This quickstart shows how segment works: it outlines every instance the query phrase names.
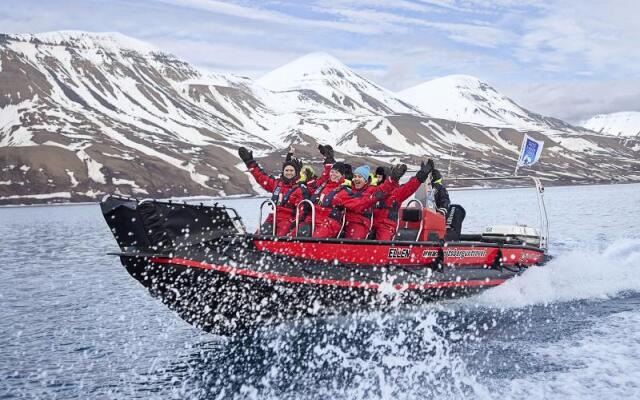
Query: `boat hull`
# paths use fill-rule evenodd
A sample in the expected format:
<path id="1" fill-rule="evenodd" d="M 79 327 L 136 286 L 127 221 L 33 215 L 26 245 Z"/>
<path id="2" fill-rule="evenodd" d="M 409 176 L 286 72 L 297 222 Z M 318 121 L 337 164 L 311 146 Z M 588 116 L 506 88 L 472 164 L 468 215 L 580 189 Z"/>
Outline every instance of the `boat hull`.
<path id="1" fill-rule="evenodd" d="M 437 268 L 394 266 L 381 267 L 315 262 L 270 254 L 253 248 L 227 246 L 224 250 L 207 247 L 175 252 L 169 255 L 121 254 L 120 258 L 129 273 L 159 299 L 188 323 L 206 331 L 227 335 L 302 318 L 417 307 L 433 300 L 464 297 L 501 284 L 523 270 L 497 269 L 478 266 L 472 267 L 441 266 Z"/>

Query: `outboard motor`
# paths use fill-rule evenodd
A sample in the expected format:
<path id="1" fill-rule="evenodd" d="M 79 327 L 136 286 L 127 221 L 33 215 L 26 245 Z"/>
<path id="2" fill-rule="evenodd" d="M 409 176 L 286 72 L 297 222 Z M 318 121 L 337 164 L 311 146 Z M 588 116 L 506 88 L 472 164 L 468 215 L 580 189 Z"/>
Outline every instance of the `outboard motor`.
<path id="1" fill-rule="evenodd" d="M 448 211 L 446 221 L 446 232 L 445 241 L 459 241 L 460 239 L 462 224 L 464 219 L 466 215 L 466 211 L 462 206 L 455 204 L 451 204 Z"/>

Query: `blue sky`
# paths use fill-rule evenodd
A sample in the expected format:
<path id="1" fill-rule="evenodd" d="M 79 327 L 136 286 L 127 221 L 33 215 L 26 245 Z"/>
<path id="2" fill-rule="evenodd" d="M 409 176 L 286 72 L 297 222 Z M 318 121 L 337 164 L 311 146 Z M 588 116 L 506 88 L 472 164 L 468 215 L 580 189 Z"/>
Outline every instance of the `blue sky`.
<path id="1" fill-rule="evenodd" d="M 621 111 L 640 111 L 640 22 L 640 0 L 613 1 L 417 0 L 314 0 L 310 1 L 122 0 L 22 0 L 0 2 L 0 31 L 11 33 L 33 33 L 56 30 L 117 31 L 146 41 L 208 70 L 258 77 L 270 70 L 309 52 L 322 51 L 332 54 L 361 74 L 391 90 L 400 90 L 436 77 L 452 74 L 466 74 L 478 77 L 532 111 L 574 122 L 598 113 Z"/>

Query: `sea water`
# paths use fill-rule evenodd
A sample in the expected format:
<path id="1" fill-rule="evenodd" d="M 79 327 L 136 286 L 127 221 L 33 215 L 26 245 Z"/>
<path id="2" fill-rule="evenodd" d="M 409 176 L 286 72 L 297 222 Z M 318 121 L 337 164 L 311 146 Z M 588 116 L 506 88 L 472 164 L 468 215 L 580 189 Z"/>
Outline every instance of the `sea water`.
<path id="1" fill-rule="evenodd" d="M 551 226 L 550 253 L 555 257 L 546 266 L 533 268 L 503 285 L 467 299 L 434 303 L 414 312 L 372 313 L 288 323 L 237 337 L 220 337 L 201 332 L 182 321 L 138 284 L 109 252 L 119 250 L 96 205 L 1 208 L 0 216 L 0 398 L 113 399 L 131 398 L 380 399 L 461 399 L 524 398 L 567 399 L 640 398 L 640 185 L 620 185 L 547 188 L 545 195 Z M 534 226 L 539 222 L 534 189 L 452 191 L 452 200 L 468 210 L 463 230 L 476 233 L 491 223 L 519 223 Z M 256 228 L 259 199 L 237 199 L 223 202 L 238 209 L 250 230 Z"/>

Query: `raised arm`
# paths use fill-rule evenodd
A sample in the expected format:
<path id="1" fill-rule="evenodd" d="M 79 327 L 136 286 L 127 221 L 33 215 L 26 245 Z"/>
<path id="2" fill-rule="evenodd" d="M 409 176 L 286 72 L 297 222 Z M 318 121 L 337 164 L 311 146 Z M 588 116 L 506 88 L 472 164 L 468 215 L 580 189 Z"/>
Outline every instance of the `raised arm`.
<path id="1" fill-rule="evenodd" d="M 318 149 L 323 156 L 325 157 L 324 161 L 323 172 L 315 181 L 316 188 L 320 186 L 329 179 L 329 175 L 331 168 L 335 162 L 334 153 L 333 148 L 329 145 L 318 145 Z"/>
<path id="2" fill-rule="evenodd" d="M 399 186 L 394 190 L 393 190 L 388 199 L 388 201 L 395 201 L 399 203 L 403 202 L 416 192 L 422 184 L 416 177 L 412 177 L 409 181 Z"/>
<path id="3" fill-rule="evenodd" d="M 252 151 L 250 151 L 243 147 L 238 148 L 238 154 L 247 167 L 249 171 L 260 186 L 267 191 L 272 192 L 274 191 L 277 184 L 277 180 L 270 176 L 266 174 L 255 160 L 254 160 Z"/>
<path id="4" fill-rule="evenodd" d="M 391 201 L 395 200 L 399 203 L 401 203 L 407 199 L 417 191 L 422 183 L 424 183 L 433 169 L 433 162 L 430 158 L 426 163 L 421 161 L 421 168 L 416 172 L 415 176 L 395 190 L 391 195 L 390 198 Z"/>

